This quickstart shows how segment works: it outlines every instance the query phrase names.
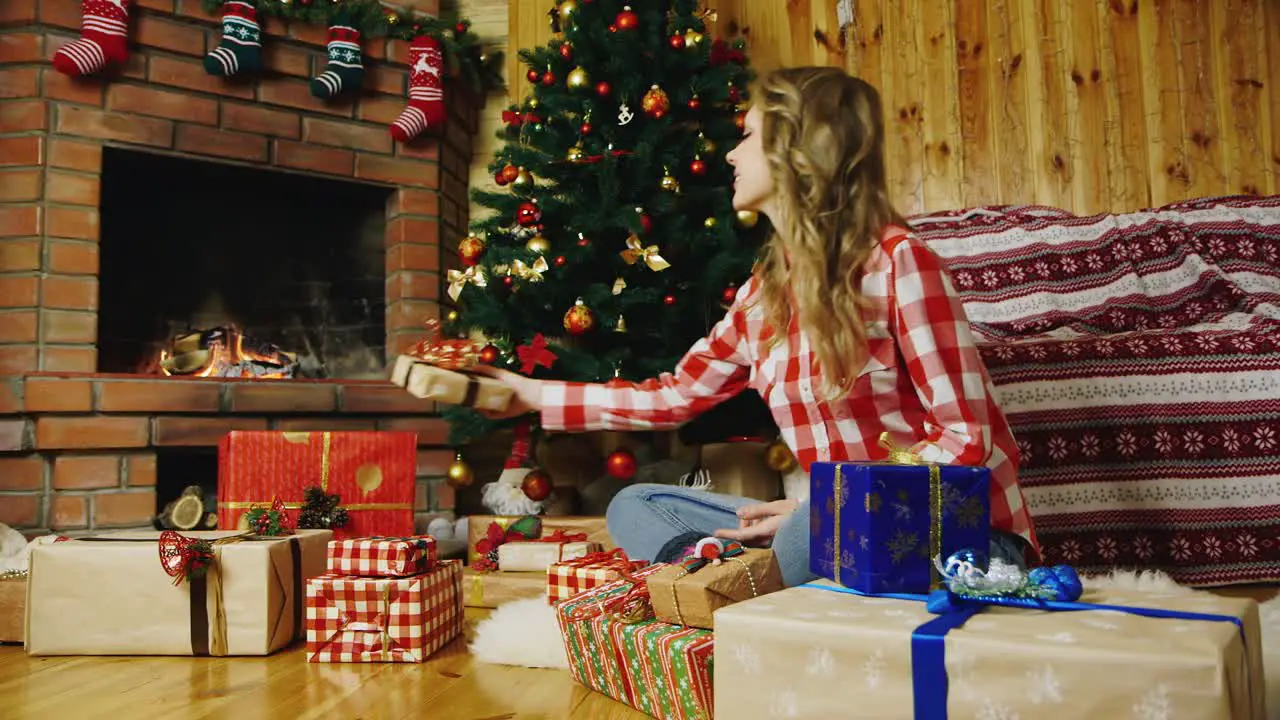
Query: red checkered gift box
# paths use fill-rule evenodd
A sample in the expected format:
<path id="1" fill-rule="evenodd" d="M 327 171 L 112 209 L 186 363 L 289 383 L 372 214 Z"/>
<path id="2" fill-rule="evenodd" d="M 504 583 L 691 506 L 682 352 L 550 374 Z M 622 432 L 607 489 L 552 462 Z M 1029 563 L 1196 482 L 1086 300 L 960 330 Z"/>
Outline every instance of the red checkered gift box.
<path id="1" fill-rule="evenodd" d="M 307 585 L 306 608 L 306 652 L 308 662 L 422 662 L 462 633 L 461 561 L 442 561 L 433 571 L 409 577 L 372 578 L 326 575 L 311 579 Z"/>
<path id="2" fill-rule="evenodd" d="M 329 541 L 327 555 L 327 572 L 334 575 L 387 577 L 417 575 L 435 568 L 437 557 L 437 546 L 434 538 L 424 535 L 400 538 L 371 537 Z"/>
<path id="3" fill-rule="evenodd" d="M 547 572 L 547 588 L 549 604 L 555 604 L 587 590 L 610 583 L 645 567 L 651 563 L 640 560 L 631 560 L 621 548 L 616 548 L 610 551 L 594 553 L 578 558 L 558 562 L 549 566 Z"/>

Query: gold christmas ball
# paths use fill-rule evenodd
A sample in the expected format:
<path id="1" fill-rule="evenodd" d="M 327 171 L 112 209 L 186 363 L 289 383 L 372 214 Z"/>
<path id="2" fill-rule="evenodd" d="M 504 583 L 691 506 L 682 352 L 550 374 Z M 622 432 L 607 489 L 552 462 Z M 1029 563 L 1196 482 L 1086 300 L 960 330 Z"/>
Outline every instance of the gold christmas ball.
<path id="1" fill-rule="evenodd" d="M 691 29 L 685 33 L 685 42 L 686 46 L 695 46 L 701 43 L 704 36 L 700 33 Z"/>
<path id="2" fill-rule="evenodd" d="M 523 168 L 520 168 L 515 179 L 512 183 L 514 187 L 526 189 L 532 186 L 534 182 L 534 178 L 530 172 Z"/>
<path id="3" fill-rule="evenodd" d="M 717 225 L 717 219 L 712 216 L 708 216 L 704 221 L 704 226 L 708 229 L 714 229 Z"/>
<path id="4" fill-rule="evenodd" d="M 586 70 L 579 66 L 570 71 L 566 79 L 567 87 L 574 89 L 583 89 L 589 86 L 590 79 Z"/>
<path id="5" fill-rule="evenodd" d="M 451 323 L 458 321 L 459 317 L 459 313 L 455 310 L 450 310 L 446 316 L 447 321 Z"/>
<path id="6" fill-rule="evenodd" d="M 758 215 L 755 211 L 745 210 L 741 211 L 738 211 L 736 215 L 738 223 L 745 228 L 752 228 L 758 223 Z"/>
<path id="7" fill-rule="evenodd" d="M 545 254 L 551 250 L 551 246 L 549 241 L 539 233 L 528 240 L 525 248 L 540 255 Z"/>
<path id="8" fill-rule="evenodd" d="M 666 171 L 660 181 L 660 186 L 662 190 L 669 192 L 679 192 L 680 186 L 676 178 L 670 175 L 668 170 Z"/>
<path id="9" fill-rule="evenodd" d="M 559 13 L 562 20 L 569 20 L 576 12 L 578 8 L 576 0 L 564 0 L 559 5 Z"/>
<path id="10" fill-rule="evenodd" d="M 536 109 L 539 105 L 539 100 L 535 97 L 529 97 L 527 101 L 527 107 L 531 109 Z"/>
<path id="11" fill-rule="evenodd" d="M 710 139 L 706 138 L 704 134 L 700 132 L 698 136 L 700 153 L 709 154 L 714 153 L 716 146 Z"/>
<path id="12" fill-rule="evenodd" d="M 572 163 L 581 163 L 585 158 L 585 151 L 580 142 L 578 142 L 567 151 L 566 160 Z"/>
<path id="13" fill-rule="evenodd" d="M 770 469 L 782 473 L 788 472 L 796 466 L 797 460 L 785 443 L 780 440 L 775 440 L 766 448 L 764 457 L 766 464 Z"/>
<path id="14" fill-rule="evenodd" d="M 449 485 L 455 488 L 462 488 L 471 485 L 474 479 L 473 471 L 470 467 L 462 458 L 461 453 L 458 453 L 453 461 L 447 469 L 446 480 Z"/>

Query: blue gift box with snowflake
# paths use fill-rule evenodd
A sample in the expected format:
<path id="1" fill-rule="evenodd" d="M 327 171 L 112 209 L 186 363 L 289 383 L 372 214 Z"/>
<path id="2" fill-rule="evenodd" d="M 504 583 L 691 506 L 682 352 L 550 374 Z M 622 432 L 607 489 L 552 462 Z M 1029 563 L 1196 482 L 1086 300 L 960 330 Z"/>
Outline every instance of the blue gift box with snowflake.
<path id="1" fill-rule="evenodd" d="M 988 548 L 990 469 L 983 467 L 890 463 L 844 463 L 814 463 L 810 470 L 810 564 L 812 573 L 865 593 L 924 593 L 939 586 L 935 558 L 945 558 L 961 548 Z"/>

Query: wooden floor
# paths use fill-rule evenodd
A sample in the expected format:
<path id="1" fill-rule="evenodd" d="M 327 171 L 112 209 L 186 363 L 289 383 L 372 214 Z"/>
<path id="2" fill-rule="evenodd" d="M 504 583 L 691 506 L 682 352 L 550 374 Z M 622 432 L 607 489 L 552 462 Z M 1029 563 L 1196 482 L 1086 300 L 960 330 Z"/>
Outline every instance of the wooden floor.
<path id="1" fill-rule="evenodd" d="M 460 638 L 425 664 L 310 664 L 298 648 L 262 658 L 199 658 L 27 657 L 20 645 L 0 645 L 0 716 L 6 720 L 94 719 L 125 720 L 371 720 L 421 718 L 460 720 L 558 719 L 629 720 L 649 717 L 576 684 L 566 671 L 529 669 L 475 663 L 467 652 L 466 638 Z M 486 611 L 468 610 L 467 636 Z"/>

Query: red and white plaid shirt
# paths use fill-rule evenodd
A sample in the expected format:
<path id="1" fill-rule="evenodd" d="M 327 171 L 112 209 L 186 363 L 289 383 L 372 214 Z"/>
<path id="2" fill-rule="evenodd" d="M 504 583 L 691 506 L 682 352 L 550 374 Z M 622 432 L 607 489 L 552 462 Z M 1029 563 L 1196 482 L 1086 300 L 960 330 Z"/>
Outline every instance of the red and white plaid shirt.
<path id="1" fill-rule="evenodd" d="M 755 276 L 741 290 L 725 317 L 685 355 L 673 372 L 637 384 L 612 381 L 608 385 L 545 381 L 541 395 L 543 427 L 573 431 L 671 429 L 751 386 L 768 403 L 783 438 L 805 470 L 817 461 L 875 461 L 887 459 L 888 451 L 878 445 L 880 435 L 887 431 L 899 447 L 913 447 L 926 462 L 991 467 L 991 523 L 994 528 L 1020 535 L 1038 551 L 1038 545 L 1017 479 L 1018 455 L 1016 445 L 974 341 L 965 313 L 941 261 L 923 242 L 900 227 L 888 227 L 866 267 L 861 290 L 871 306 L 864 314 L 870 355 L 848 396 L 832 401 L 821 400 L 816 356 L 793 314 L 787 338 L 771 348 L 761 306 L 752 306 L 761 284 Z"/>

